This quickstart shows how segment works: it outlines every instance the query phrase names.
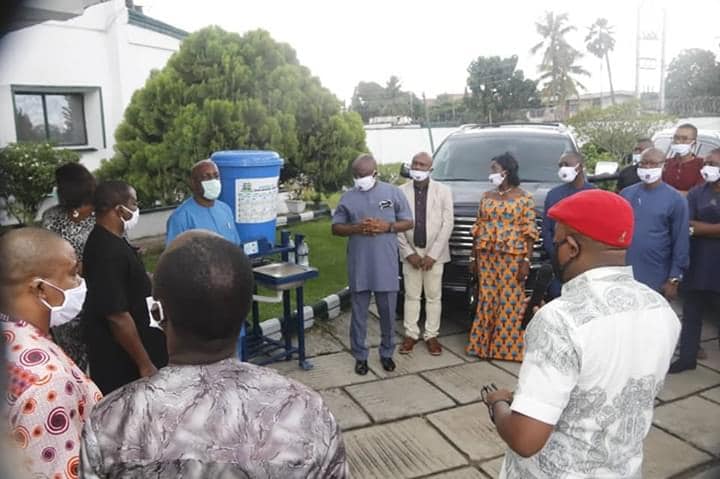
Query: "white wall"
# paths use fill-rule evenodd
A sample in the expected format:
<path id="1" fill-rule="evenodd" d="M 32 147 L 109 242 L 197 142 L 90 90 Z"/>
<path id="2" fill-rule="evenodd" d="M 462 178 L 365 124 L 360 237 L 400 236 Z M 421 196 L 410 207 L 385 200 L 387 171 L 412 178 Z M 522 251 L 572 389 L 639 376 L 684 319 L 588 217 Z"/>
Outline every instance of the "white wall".
<path id="1" fill-rule="evenodd" d="M 83 15 L 64 22 L 50 21 L 6 34 L 0 47 L 0 147 L 16 140 L 11 85 L 46 87 L 72 87 L 81 89 L 84 94 L 88 142 L 93 151 L 82 151 L 82 162 L 91 170 L 98 167 L 102 159 L 111 157 L 113 153 L 114 133 L 135 90 L 143 86 L 153 68 L 160 69 L 181 43 L 177 39 L 127 23 L 128 16 L 124 0 L 112 0 L 86 9 Z"/>

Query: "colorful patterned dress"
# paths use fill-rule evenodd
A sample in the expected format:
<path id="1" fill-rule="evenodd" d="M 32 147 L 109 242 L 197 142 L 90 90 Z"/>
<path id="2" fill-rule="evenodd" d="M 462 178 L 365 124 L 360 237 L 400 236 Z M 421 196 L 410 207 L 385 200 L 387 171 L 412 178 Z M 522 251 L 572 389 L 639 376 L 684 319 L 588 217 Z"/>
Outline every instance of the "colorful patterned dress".
<path id="1" fill-rule="evenodd" d="M 525 298 L 524 285 L 517 277 L 521 261 L 530 254 L 526 247 L 529 239 L 535 240 L 538 236 L 535 224 L 534 200 L 525 192 L 522 196 L 502 200 L 488 197 L 481 199 L 477 220 L 471 231 L 475 240 L 475 252 L 478 281 L 478 303 L 476 317 L 471 328 L 466 352 L 482 358 L 522 362 L 524 347 L 524 332 L 520 328 L 521 319 L 520 312 Z"/>
<path id="2" fill-rule="evenodd" d="M 32 478 L 78 478 L 80 474 L 80 453 L 81 433 L 85 420 L 94 406 L 102 397 L 98 388 L 49 337 L 29 323 L 12 319 L 0 312 L 0 348 L 5 348 L 7 379 L 7 390 L 3 399 L 3 420 L 8 422 L 1 429 L 9 432 L 13 440 L 13 455 L 21 466 Z"/>

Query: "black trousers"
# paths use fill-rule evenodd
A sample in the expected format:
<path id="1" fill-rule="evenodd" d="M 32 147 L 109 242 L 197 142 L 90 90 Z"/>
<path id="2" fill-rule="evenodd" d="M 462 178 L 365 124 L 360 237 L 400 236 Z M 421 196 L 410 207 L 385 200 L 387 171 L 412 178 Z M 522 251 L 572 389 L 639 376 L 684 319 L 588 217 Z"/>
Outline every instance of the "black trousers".
<path id="1" fill-rule="evenodd" d="M 706 315 L 712 319 L 719 328 L 720 326 L 720 293 L 712 291 L 696 290 L 684 291 L 683 316 L 682 329 L 680 339 L 680 361 L 684 363 L 695 363 L 700 343 L 703 321 L 703 319 Z"/>

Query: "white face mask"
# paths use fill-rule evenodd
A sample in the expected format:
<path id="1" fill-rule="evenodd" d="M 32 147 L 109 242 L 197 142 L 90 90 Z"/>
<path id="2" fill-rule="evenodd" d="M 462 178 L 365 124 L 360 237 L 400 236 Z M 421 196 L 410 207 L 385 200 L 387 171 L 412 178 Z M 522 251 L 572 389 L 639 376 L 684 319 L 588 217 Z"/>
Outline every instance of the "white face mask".
<path id="1" fill-rule="evenodd" d="M 220 195 L 222 190 L 221 183 L 219 179 L 213 179 L 207 180 L 201 182 L 203 190 L 203 197 L 208 200 L 213 201 L 217 199 Z"/>
<path id="2" fill-rule="evenodd" d="M 63 293 L 64 297 L 63 303 L 56 306 L 52 306 L 43 299 L 39 300 L 51 311 L 50 322 L 50 327 L 56 327 L 64 324 L 76 318 L 81 311 L 85 300 L 87 290 L 85 280 L 81 278 L 80 285 L 74 288 L 64 290 L 45 280 L 39 279 L 45 284 Z"/>
<path id="3" fill-rule="evenodd" d="M 363 177 L 354 179 L 354 183 L 357 188 L 362 191 L 367 191 L 373 188 L 376 182 L 374 175 L 373 175 Z"/>
<path id="4" fill-rule="evenodd" d="M 720 180 L 720 167 L 711 165 L 706 165 L 701 168 L 701 173 L 705 181 L 709 183 L 714 183 Z"/>
<path id="5" fill-rule="evenodd" d="M 636 153 L 632 155 L 632 163 L 633 165 L 637 165 L 640 161 L 641 159 L 641 155 L 640 153 Z"/>
<path id="6" fill-rule="evenodd" d="M 411 169 L 409 173 L 410 176 L 414 181 L 421 182 L 425 181 L 429 176 L 430 172 L 428 171 L 415 170 Z"/>
<path id="7" fill-rule="evenodd" d="M 672 145 L 671 143 L 671 151 L 673 155 L 681 156 L 682 157 L 686 156 L 691 152 L 692 146 L 691 144 L 677 144 L 673 143 Z"/>
<path id="8" fill-rule="evenodd" d="M 570 183 L 575 180 L 579 173 L 577 167 L 567 166 L 559 167 L 558 176 L 562 182 L 566 183 Z"/>
<path id="9" fill-rule="evenodd" d="M 652 184 L 656 182 L 661 179 L 663 168 L 638 168 L 637 173 L 638 177 L 646 184 Z"/>
<path id="10" fill-rule="evenodd" d="M 120 218 L 123 222 L 124 232 L 126 234 L 131 230 L 138 224 L 139 220 L 139 208 L 132 210 L 123 205 L 119 205 L 124 209 L 132 214 L 131 218 L 127 220 Z"/>
<path id="11" fill-rule="evenodd" d="M 489 175 L 489 181 L 495 186 L 499 186 L 503 183 L 504 179 L 504 175 L 501 173 L 493 173 Z"/>

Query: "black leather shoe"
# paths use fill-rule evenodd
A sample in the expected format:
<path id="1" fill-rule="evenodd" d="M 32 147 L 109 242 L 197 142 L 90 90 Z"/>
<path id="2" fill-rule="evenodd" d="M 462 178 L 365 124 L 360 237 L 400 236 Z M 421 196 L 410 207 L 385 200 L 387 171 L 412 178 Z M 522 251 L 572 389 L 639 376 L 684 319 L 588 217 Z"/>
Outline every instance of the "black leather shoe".
<path id="1" fill-rule="evenodd" d="M 383 367 L 384 370 L 390 372 L 394 371 L 396 369 L 396 365 L 391 357 L 387 358 L 382 358 L 381 356 L 381 363 Z"/>
<path id="2" fill-rule="evenodd" d="M 355 370 L 356 374 L 361 375 L 365 375 L 369 372 L 368 364 L 366 360 L 356 360 Z"/>
<path id="3" fill-rule="evenodd" d="M 696 362 L 682 362 L 681 360 L 677 360 L 671 364 L 669 370 L 669 374 L 674 374 L 683 372 L 687 370 L 695 370 L 697 366 Z"/>

